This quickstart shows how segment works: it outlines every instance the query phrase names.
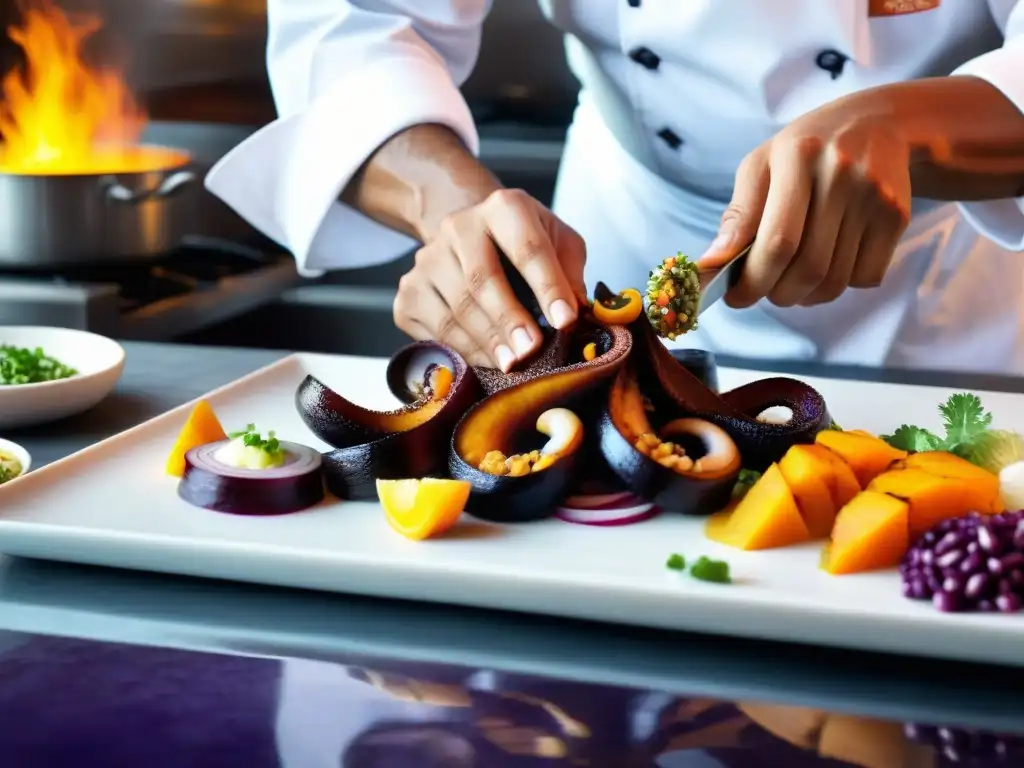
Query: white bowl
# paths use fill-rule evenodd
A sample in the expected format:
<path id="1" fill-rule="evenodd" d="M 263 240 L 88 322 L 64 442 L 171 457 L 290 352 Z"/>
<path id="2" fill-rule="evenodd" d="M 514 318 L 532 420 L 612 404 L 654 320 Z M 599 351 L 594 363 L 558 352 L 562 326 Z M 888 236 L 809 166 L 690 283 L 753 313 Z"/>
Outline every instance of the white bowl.
<path id="1" fill-rule="evenodd" d="M 0 453 L 6 453 L 14 457 L 21 465 L 22 470 L 20 476 L 25 474 L 31 469 L 31 457 L 26 449 L 14 442 L 0 438 Z"/>
<path id="2" fill-rule="evenodd" d="M 42 347 L 44 353 L 79 371 L 76 375 L 66 379 L 35 384 L 13 385 L 0 385 L 0 430 L 39 425 L 80 413 L 96 405 L 110 394 L 122 374 L 125 360 L 125 351 L 118 343 L 108 338 L 84 331 L 54 327 L 0 325 L 0 344 L 28 348 Z"/>

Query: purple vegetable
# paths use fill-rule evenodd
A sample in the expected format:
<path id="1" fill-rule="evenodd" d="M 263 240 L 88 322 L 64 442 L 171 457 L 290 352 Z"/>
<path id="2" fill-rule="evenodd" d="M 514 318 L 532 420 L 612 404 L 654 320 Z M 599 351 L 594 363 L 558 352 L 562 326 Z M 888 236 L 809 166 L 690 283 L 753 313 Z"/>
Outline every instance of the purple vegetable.
<path id="1" fill-rule="evenodd" d="M 314 506 L 324 498 L 323 481 L 321 471 L 321 455 L 313 449 L 294 443 L 281 441 L 280 446 L 286 455 L 284 465 L 263 469 L 242 469 L 228 466 L 217 460 L 215 453 L 228 442 L 223 441 L 201 446 L 186 452 L 186 469 L 178 488 L 178 496 L 193 505 L 214 511 L 247 515 L 273 515 L 291 513 Z"/>
<path id="2" fill-rule="evenodd" d="M 1003 765 L 1010 766 L 1020 765 L 1024 759 L 1024 739 L 1019 736 L 982 731 L 976 731 L 944 726 L 936 726 L 913 723 L 907 723 L 904 728 L 907 739 L 916 743 L 932 747 L 943 756 L 944 760 L 939 765 L 960 765 L 978 768 Z"/>
<path id="3" fill-rule="evenodd" d="M 989 516 L 972 513 L 968 516 L 943 521 L 926 533 L 908 550 L 900 566 L 903 595 L 909 599 L 930 600 L 938 610 L 949 612 L 964 612 L 969 611 L 1015 613 L 1024 607 L 1024 510 Z"/>

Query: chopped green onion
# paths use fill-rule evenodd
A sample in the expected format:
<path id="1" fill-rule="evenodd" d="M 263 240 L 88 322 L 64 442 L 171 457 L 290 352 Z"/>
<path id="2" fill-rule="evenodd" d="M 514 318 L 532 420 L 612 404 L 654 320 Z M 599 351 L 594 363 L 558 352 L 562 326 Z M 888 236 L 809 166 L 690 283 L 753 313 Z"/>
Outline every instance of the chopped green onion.
<path id="1" fill-rule="evenodd" d="M 694 578 L 703 581 L 723 584 L 727 584 L 731 583 L 730 571 L 728 563 L 724 561 L 715 560 L 702 556 L 691 566 L 690 575 Z"/>
<path id="2" fill-rule="evenodd" d="M 669 557 L 666 563 L 666 568 L 678 571 L 684 571 L 686 566 L 685 558 L 681 554 L 673 553 Z"/>
<path id="3" fill-rule="evenodd" d="M 280 452 L 280 443 L 274 431 L 269 431 L 265 440 L 256 429 L 255 424 L 249 423 L 244 431 L 238 431 L 229 433 L 228 437 L 232 439 L 241 439 L 243 444 L 247 447 L 251 447 L 259 449 L 270 455 L 275 455 Z"/>
<path id="4" fill-rule="evenodd" d="M 45 354 L 42 348 L 21 348 L 10 345 L 0 345 L 0 385 L 18 385 L 39 383 L 59 380 L 69 378 L 77 374 L 76 370 Z"/>

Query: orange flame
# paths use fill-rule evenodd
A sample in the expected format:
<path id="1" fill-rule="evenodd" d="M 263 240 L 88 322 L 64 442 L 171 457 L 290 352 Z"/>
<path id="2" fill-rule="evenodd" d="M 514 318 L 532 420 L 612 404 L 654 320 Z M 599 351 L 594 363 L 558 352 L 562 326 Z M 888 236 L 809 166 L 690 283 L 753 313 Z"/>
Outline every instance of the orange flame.
<path id="1" fill-rule="evenodd" d="M 134 100 L 119 71 L 88 66 L 81 57 L 82 43 L 103 25 L 100 19 L 88 15 L 73 21 L 48 0 L 30 0 L 22 4 L 22 23 L 7 30 L 8 37 L 24 50 L 25 68 L 9 71 L 0 82 L 0 173 L 55 175 L 131 172 L 165 169 L 187 162 L 187 155 L 162 148 L 141 146 L 138 142 L 146 123 L 146 116 Z"/>

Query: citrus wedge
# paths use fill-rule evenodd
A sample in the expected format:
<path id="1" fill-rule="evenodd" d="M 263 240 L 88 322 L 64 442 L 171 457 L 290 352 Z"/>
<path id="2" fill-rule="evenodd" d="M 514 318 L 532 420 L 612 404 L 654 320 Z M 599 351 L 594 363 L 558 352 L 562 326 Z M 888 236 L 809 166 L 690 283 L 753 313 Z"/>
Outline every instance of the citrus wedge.
<path id="1" fill-rule="evenodd" d="M 420 479 L 377 480 L 376 485 L 379 499 L 384 510 L 387 521 L 398 533 L 412 540 L 421 540 L 441 535 L 457 522 L 469 498 L 471 487 L 470 482 L 446 479 L 424 478 Z"/>

